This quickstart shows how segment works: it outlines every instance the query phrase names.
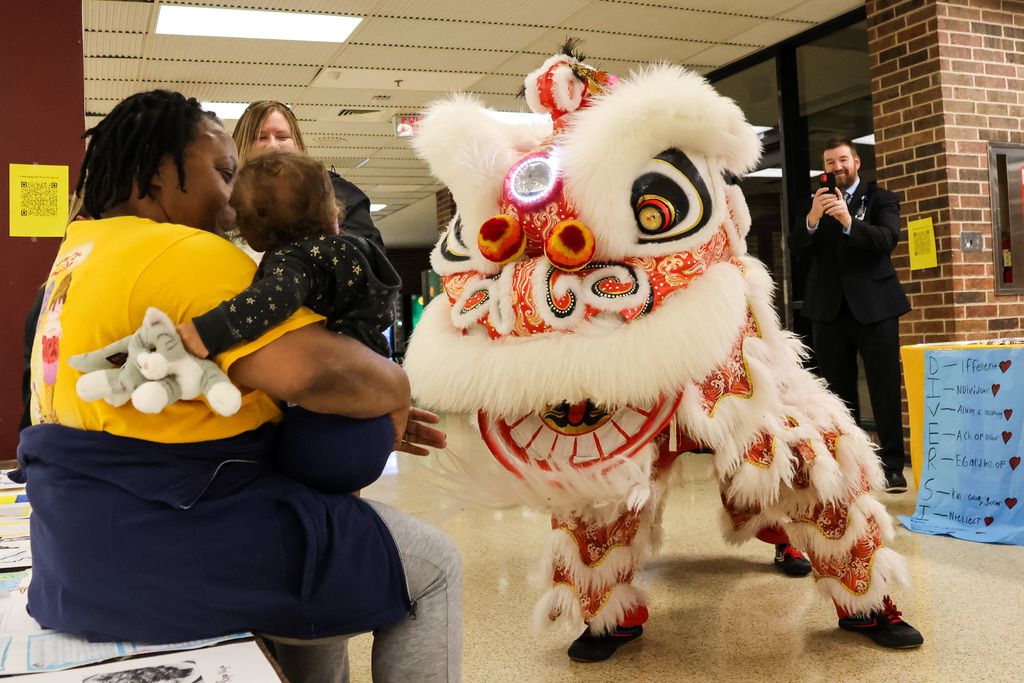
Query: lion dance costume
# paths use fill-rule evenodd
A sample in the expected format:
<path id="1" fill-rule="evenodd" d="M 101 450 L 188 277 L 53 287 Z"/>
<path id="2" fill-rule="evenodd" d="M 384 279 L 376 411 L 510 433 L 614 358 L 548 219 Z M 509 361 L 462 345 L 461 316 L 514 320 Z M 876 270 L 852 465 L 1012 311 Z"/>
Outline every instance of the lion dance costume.
<path id="1" fill-rule="evenodd" d="M 884 483 L 874 448 L 841 401 L 803 367 L 804 347 L 781 327 L 771 301 L 773 283 L 764 265 L 744 252 L 751 217 L 735 178 L 755 167 L 761 152 L 758 138 L 734 102 L 717 94 L 703 78 L 672 65 L 651 66 L 623 80 L 588 67 L 567 48 L 526 77 L 525 97 L 533 111 L 550 113 L 554 126 L 502 125 L 471 96 L 455 95 L 431 106 L 413 145 L 456 199 L 458 213 L 432 252 L 431 265 L 443 278 L 444 295 L 430 302 L 415 331 L 404 363 L 419 403 L 434 410 L 476 413 L 481 436 L 496 461 L 483 466 L 452 456 L 457 474 L 494 503 L 530 505 L 553 515 L 545 562 L 551 585 L 535 610 L 540 623 L 562 619 L 595 635 L 647 621 L 646 598 L 631 580 L 658 541 L 661 512 L 672 466 L 683 452 L 711 452 L 724 503 L 723 526 L 729 540 L 739 543 L 778 523 L 811 561 L 817 585 L 846 614 L 864 614 L 881 607 L 893 584 L 906 583 L 906 560 L 882 543 L 894 534 L 889 515 L 868 492 Z"/>

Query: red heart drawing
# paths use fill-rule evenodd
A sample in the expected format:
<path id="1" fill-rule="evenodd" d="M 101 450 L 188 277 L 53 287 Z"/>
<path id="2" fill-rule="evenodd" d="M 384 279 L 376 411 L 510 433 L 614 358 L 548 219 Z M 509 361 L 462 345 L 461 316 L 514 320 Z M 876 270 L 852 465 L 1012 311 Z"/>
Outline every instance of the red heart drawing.
<path id="1" fill-rule="evenodd" d="M 1022 458 L 1015 456 L 1010 458 L 1009 463 L 1012 470 L 1015 470 L 1020 463 Z"/>
<path id="2" fill-rule="evenodd" d="M 1000 388 L 1000 384 L 993 384 L 991 388 L 994 397 L 997 394 Z"/>
<path id="3" fill-rule="evenodd" d="M 1004 431 L 1002 433 L 1002 437 L 1004 441 L 1004 444 L 1008 442 L 1012 436 L 1012 432 L 1008 432 Z"/>
<path id="4" fill-rule="evenodd" d="M 985 525 L 988 526 L 992 524 L 995 518 L 991 517 L 987 517 L 983 520 L 985 521 Z"/>
<path id="5" fill-rule="evenodd" d="M 1008 360 L 999 363 L 999 366 L 1002 372 L 1004 373 L 1008 370 L 1012 363 L 1012 361 Z"/>
<path id="6" fill-rule="evenodd" d="M 1011 409 L 1005 409 L 1004 412 L 1004 416 L 1007 421 L 1009 420 L 1012 414 L 1013 410 Z"/>
<path id="7" fill-rule="evenodd" d="M 1012 509 L 1017 503 L 1017 499 L 1015 498 L 1008 498 L 1004 500 L 1008 509 Z"/>

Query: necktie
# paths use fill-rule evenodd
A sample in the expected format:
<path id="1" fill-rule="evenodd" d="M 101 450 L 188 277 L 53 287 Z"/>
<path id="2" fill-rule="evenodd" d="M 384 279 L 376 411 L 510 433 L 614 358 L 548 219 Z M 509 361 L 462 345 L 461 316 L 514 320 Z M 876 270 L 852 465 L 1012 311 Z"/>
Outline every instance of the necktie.
<path id="1" fill-rule="evenodd" d="M 852 197 L 853 196 L 849 193 L 844 193 L 845 202 L 849 205 L 851 201 Z"/>

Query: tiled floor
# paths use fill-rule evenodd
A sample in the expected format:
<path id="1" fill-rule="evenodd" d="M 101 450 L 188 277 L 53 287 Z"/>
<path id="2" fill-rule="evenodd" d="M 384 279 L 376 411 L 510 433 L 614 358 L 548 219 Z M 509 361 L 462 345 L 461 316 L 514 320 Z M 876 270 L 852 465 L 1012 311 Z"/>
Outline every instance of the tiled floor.
<path id="1" fill-rule="evenodd" d="M 469 683 L 518 682 L 655 683 L 665 681 L 898 681 L 907 682 L 1024 681 L 1024 547 L 991 545 L 915 534 L 898 525 L 893 547 L 909 559 L 914 586 L 893 596 L 907 621 L 923 632 L 926 645 L 916 650 L 886 651 L 864 638 L 837 629 L 834 607 L 817 593 L 812 578 L 786 578 L 771 565 L 773 548 L 756 540 L 736 548 L 725 544 L 718 529 L 719 495 L 706 457 L 695 457 L 686 467 L 683 485 L 670 492 L 664 518 L 664 540 L 661 554 L 649 563 L 636 582 L 649 594 L 651 615 L 641 639 L 623 647 L 607 662 L 589 665 L 570 662 L 564 651 L 577 634 L 556 630 L 534 632 L 531 611 L 540 591 L 530 582 L 549 526 L 548 516 L 521 508 L 500 511 L 461 508 L 424 481 L 422 463 L 406 456 L 362 495 L 385 502 L 442 527 L 462 551 L 465 575 L 465 640 L 462 678 Z M 485 451 L 463 416 L 445 416 L 444 422 L 451 448 L 485 457 Z M 369 635 L 355 638 L 351 647 L 352 681 L 369 681 Z M 893 515 L 914 513 L 915 491 L 899 495 L 877 494 Z"/>

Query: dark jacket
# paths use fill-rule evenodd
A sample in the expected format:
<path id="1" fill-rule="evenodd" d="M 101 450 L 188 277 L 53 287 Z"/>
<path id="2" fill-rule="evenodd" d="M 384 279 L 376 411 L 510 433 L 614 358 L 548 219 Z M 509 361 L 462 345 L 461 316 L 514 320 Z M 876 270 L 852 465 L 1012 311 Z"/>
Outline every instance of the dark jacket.
<path id="1" fill-rule="evenodd" d="M 385 248 L 379 231 L 375 226 L 372 220 L 370 210 L 370 201 L 366 194 L 355 185 L 330 170 L 330 176 L 336 199 L 344 208 L 344 217 L 340 227 L 342 232 L 363 237 L 370 240 L 383 249 Z"/>
<path id="2" fill-rule="evenodd" d="M 844 234 L 842 225 L 830 216 L 823 216 L 815 233 L 809 234 L 806 225 L 807 206 L 788 237 L 795 259 L 807 259 L 809 263 L 801 313 L 807 319 L 822 322 L 835 321 L 844 299 L 857 322 L 868 324 L 908 313 L 911 308 L 890 258 L 900 238 L 900 205 L 898 196 L 872 183 L 862 182 L 850 203 L 850 213 L 853 218 L 849 235 Z"/>

